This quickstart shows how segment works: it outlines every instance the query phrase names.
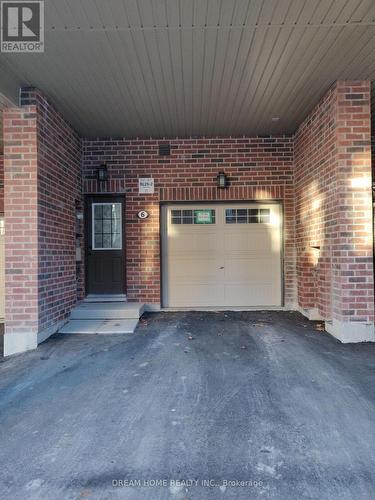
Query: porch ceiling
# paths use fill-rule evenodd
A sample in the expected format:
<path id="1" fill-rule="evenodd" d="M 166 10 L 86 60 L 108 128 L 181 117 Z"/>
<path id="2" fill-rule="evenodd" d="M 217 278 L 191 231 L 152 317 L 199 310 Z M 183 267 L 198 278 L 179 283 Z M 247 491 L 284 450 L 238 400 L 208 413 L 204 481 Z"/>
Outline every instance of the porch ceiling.
<path id="1" fill-rule="evenodd" d="M 101 2 L 86 0 L 45 0 L 46 31 L 45 54 L 0 54 L 0 92 L 15 100 L 19 84 L 36 86 L 46 93 L 75 128 L 84 136 L 160 137 L 164 136 L 268 134 L 291 133 L 335 79 L 375 79 L 375 2 L 370 0 L 108 0 Z"/>

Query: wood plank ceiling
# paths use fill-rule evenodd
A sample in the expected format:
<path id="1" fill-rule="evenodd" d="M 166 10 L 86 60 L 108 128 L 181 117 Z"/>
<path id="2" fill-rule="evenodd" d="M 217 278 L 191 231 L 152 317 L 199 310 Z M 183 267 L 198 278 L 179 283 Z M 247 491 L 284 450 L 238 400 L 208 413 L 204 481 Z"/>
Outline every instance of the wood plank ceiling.
<path id="1" fill-rule="evenodd" d="M 44 54 L 0 54 L 0 92 L 4 92 L 1 74 L 11 75 L 16 85 L 33 85 L 44 91 L 80 133 L 88 137 L 151 137 L 241 135 L 292 133 L 324 92 L 337 79 L 375 79 L 375 2 L 370 0 L 67 0 L 45 0 L 46 38 Z"/>

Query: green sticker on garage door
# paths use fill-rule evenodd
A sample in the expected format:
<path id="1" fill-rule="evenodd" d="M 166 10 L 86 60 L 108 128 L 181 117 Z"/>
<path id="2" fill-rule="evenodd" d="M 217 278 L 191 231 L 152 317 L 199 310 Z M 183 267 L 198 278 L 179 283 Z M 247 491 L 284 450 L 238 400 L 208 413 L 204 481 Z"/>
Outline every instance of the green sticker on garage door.
<path id="1" fill-rule="evenodd" d="M 213 224 L 213 213 L 212 215 L 213 210 L 194 210 L 195 225 L 196 224 Z"/>

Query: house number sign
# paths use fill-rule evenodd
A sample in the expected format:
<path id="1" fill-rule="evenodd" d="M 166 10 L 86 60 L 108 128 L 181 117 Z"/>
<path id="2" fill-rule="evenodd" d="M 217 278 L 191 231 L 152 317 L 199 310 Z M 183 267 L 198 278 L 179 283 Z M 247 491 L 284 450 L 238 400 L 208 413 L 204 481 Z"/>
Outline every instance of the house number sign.
<path id="1" fill-rule="evenodd" d="M 139 194 L 154 194 L 154 179 L 152 178 L 139 178 Z"/>
<path id="2" fill-rule="evenodd" d="M 149 213 L 145 210 L 140 210 L 142 211 L 139 211 L 137 215 L 139 219 L 144 220 L 142 219 L 147 219 L 149 217 Z"/>

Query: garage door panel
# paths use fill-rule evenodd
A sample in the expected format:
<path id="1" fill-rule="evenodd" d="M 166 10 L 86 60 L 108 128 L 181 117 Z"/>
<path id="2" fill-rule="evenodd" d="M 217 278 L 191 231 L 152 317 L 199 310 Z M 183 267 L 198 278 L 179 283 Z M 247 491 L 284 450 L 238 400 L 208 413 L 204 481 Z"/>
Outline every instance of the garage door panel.
<path id="1" fill-rule="evenodd" d="M 171 307 L 252 307 L 277 306 L 281 305 L 281 257 L 280 210 L 277 204 L 241 204 L 236 205 L 219 203 L 208 205 L 207 209 L 215 213 L 215 220 L 207 224 L 198 224 L 193 216 L 186 222 L 181 219 L 181 223 L 172 223 L 171 211 L 178 213 L 190 207 L 190 212 L 206 210 L 194 205 L 168 207 L 163 214 L 167 216 L 167 240 L 163 246 L 165 273 L 163 280 L 165 285 L 164 294 L 164 305 Z"/>
<path id="2" fill-rule="evenodd" d="M 281 298 L 281 293 L 276 290 L 275 289 L 272 284 L 255 286 L 243 284 L 229 284 L 225 286 L 225 305 L 233 307 L 249 307 L 249 304 L 254 307 L 259 306 L 268 306 L 280 304 Z"/>
<path id="3" fill-rule="evenodd" d="M 169 268 L 171 274 L 174 278 L 175 283 L 207 283 L 220 284 L 221 276 L 217 273 L 220 266 L 220 261 L 216 260 L 201 258 L 197 259 L 191 258 L 186 259 L 180 258 L 172 260 Z"/>
<path id="4" fill-rule="evenodd" d="M 170 299 L 169 307 L 187 307 L 191 306 L 196 307 L 207 307 L 225 304 L 224 295 L 224 285 L 214 287 L 210 284 L 176 284 L 173 288 L 173 295 Z M 187 303 L 187 297 L 189 297 L 189 302 Z"/>
<path id="5" fill-rule="evenodd" d="M 275 231 L 267 230 L 261 230 L 250 228 L 246 226 L 238 230 L 224 232 L 224 245 L 226 253 L 236 252 L 254 254 L 264 254 L 265 252 L 270 253 L 274 252 L 279 253 L 280 244 L 279 243 L 279 239 L 274 242 L 275 239 L 273 235 Z"/>
<path id="6" fill-rule="evenodd" d="M 217 251 L 218 236 L 217 231 L 213 232 L 205 232 L 203 227 L 197 231 L 183 230 L 176 231 L 170 239 L 169 254 L 172 255 L 177 255 L 179 254 L 186 255 L 187 252 L 204 255 L 209 254 L 207 255 L 215 254 Z"/>
<path id="7" fill-rule="evenodd" d="M 273 284 L 275 280 L 275 274 L 279 273 L 279 261 L 271 261 L 264 256 L 261 258 L 256 258 L 252 259 L 248 258 L 242 258 L 226 259 L 225 264 L 225 283 L 244 283 L 251 282 L 252 285 L 257 285 L 266 283 Z"/>

